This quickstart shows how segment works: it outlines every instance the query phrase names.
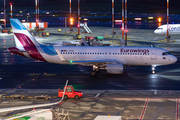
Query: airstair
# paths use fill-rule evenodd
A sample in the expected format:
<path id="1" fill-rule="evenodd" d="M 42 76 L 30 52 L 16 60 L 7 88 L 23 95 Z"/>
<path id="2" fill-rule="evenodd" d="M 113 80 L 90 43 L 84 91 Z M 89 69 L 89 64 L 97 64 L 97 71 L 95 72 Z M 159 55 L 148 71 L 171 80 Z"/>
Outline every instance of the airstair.
<path id="1" fill-rule="evenodd" d="M 92 32 L 88 26 L 87 27 L 87 22 L 83 22 L 85 23 L 80 23 L 80 26 L 84 28 L 85 32 L 91 34 Z"/>

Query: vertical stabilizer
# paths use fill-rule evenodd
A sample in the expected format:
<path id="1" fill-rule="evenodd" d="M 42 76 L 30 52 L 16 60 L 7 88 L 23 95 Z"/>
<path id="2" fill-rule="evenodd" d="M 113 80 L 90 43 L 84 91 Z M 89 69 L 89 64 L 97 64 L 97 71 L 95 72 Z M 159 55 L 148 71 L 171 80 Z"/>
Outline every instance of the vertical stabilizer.
<path id="1" fill-rule="evenodd" d="M 34 47 L 39 46 L 39 44 L 35 39 L 24 26 L 18 19 L 10 19 L 10 23 L 14 34 L 14 37 L 16 45 L 17 48 L 23 50 L 26 48 L 30 47 Z"/>

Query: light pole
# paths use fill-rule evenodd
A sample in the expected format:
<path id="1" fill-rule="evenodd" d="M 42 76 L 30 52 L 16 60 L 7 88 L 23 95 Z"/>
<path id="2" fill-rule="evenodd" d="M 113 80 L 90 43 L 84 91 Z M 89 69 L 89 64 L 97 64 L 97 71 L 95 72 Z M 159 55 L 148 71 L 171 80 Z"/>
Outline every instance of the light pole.
<path id="1" fill-rule="evenodd" d="M 169 0 L 167 0 L 167 40 L 169 38 L 169 34 L 168 30 L 169 26 Z"/>
<path id="2" fill-rule="evenodd" d="M 127 0 L 125 0 L 125 46 L 127 46 Z"/>
<path id="3" fill-rule="evenodd" d="M 5 6 L 6 0 L 4 0 L 4 29 L 6 29 L 6 10 Z"/>
<path id="4" fill-rule="evenodd" d="M 122 37 L 124 40 L 124 0 L 122 0 Z"/>
<path id="5" fill-rule="evenodd" d="M 35 0 L 35 4 L 36 14 L 36 29 L 38 27 L 38 23 L 37 14 L 37 0 Z"/>
<path id="6" fill-rule="evenodd" d="M 80 34 L 80 0 L 78 0 L 78 34 Z"/>
<path id="7" fill-rule="evenodd" d="M 70 33 L 71 31 L 71 0 L 69 0 L 70 8 L 70 20 L 69 18 L 70 26 Z"/>
<path id="8" fill-rule="evenodd" d="M 12 3 L 10 3 L 10 8 L 11 14 L 10 12 L 11 18 L 12 20 Z"/>
<path id="9" fill-rule="evenodd" d="M 28 17 L 31 17 L 27 15 L 27 23 L 28 21 Z"/>
<path id="10" fill-rule="evenodd" d="M 114 0 L 112 0 L 112 34 L 114 37 Z"/>

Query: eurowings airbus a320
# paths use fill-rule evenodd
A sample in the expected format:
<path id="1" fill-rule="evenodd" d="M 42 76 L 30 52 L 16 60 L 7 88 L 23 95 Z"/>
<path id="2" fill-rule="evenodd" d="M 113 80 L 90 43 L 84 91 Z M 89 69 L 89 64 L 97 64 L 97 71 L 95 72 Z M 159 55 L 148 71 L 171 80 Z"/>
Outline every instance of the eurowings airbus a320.
<path id="1" fill-rule="evenodd" d="M 18 19 L 10 19 L 11 24 L 14 35 L 15 43 L 16 43 L 16 47 L 8 48 L 8 51 L 14 54 L 20 55 L 26 57 L 32 58 L 37 60 L 58 64 L 77 64 L 87 66 L 92 66 L 93 68 L 91 75 L 96 75 L 96 72 L 97 74 L 99 70 L 105 70 L 109 73 L 114 74 L 122 74 L 125 65 L 131 65 L 148 66 L 152 66 L 152 72 L 155 73 L 154 68 L 155 66 L 162 65 L 166 65 L 175 63 L 177 60 L 177 58 L 171 54 L 166 50 L 160 48 L 152 47 L 117 47 L 89 46 L 56 46 L 58 45 L 52 46 L 46 46 L 39 43 L 35 40 L 35 39 L 27 30 Z"/>

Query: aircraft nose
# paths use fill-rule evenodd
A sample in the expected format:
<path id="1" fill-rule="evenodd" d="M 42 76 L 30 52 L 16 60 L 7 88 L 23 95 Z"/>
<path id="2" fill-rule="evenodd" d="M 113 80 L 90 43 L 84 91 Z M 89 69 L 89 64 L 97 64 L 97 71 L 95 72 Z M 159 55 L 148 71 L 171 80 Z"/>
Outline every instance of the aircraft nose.
<path id="1" fill-rule="evenodd" d="M 175 63 L 177 61 L 177 57 L 173 56 L 171 61 L 173 62 L 171 63 Z"/>
<path id="2" fill-rule="evenodd" d="M 158 33 L 156 29 L 154 32 L 156 35 Z"/>

